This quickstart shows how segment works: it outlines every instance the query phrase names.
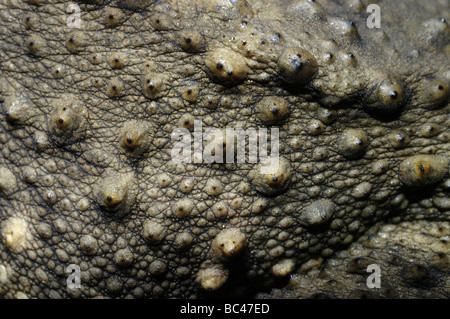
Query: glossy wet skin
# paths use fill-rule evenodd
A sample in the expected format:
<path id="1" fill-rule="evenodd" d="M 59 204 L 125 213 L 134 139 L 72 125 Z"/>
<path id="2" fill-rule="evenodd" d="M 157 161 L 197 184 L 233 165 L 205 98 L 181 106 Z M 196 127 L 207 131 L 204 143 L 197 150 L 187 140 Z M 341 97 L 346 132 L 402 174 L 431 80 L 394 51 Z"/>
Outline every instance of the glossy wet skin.
<path id="1" fill-rule="evenodd" d="M 271 285 L 274 278 L 288 275 L 312 259 L 329 257 L 361 236 L 369 227 L 393 214 L 400 219 L 448 220 L 449 90 L 449 32 L 446 3 L 401 2 L 402 12 L 381 1 L 383 31 L 366 28 L 365 2 L 346 5 L 333 1 L 265 3 L 257 1 L 224 1 L 202 2 L 169 1 L 159 4 L 131 1 L 107 4 L 81 4 L 81 29 L 68 28 L 64 3 L 1 3 L 1 56 L 0 95 L 2 101 L 0 174 L 1 236 L 2 285 L 0 291 L 2 297 L 175 297 L 208 296 L 234 287 L 236 277 Z M 171 161 L 171 132 L 178 127 L 194 130 L 194 120 L 201 120 L 204 127 L 280 128 L 280 153 L 283 165 L 269 176 L 259 174 L 258 164 L 176 164 Z M 65 268 L 72 263 L 81 266 L 81 289 L 67 290 Z M 275 112 L 270 100 L 281 106 Z"/>

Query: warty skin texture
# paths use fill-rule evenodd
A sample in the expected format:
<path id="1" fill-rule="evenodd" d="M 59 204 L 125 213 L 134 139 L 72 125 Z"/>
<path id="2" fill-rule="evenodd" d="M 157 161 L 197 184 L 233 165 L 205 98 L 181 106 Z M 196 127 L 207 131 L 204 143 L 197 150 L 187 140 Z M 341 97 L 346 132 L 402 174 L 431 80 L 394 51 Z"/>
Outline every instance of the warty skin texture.
<path id="1" fill-rule="evenodd" d="M 389 218 L 394 222 L 417 220 L 448 221 L 449 215 L 449 52 L 448 4 L 444 1 L 427 2 L 415 1 L 377 2 L 383 9 L 382 30 L 366 28 L 366 1 L 181 1 L 81 1 L 81 29 L 67 27 L 67 3 L 56 1 L 0 1 L 0 96 L 1 100 L 0 137 L 1 146 L 0 167 L 0 296 L 4 298 L 142 298 L 223 296 L 228 292 L 250 294 L 241 287 L 257 281 L 267 288 L 319 258 L 328 258 L 354 241 L 374 225 Z M 261 177 L 257 164 L 176 164 L 171 161 L 171 132 L 179 126 L 193 131 L 194 120 L 202 120 L 205 127 L 280 128 L 281 168 Z M 68 289 L 66 267 L 72 263 L 81 266 L 81 289 Z M 442 244 L 440 253 L 448 254 L 448 243 Z"/>
<path id="2" fill-rule="evenodd" d="M 348 248 L 338 253 L 324 262 L 322 258 L 313 259 L 303 265 L 297 274 L 293 275 L 287 286 L 282 289 L 274 289 L 269 293 L 257 294 L 258 298 L 361 298 L 368 298 L 372 299 L 387 298 L 403 299 L 408 298 L 438 298 L 447 299 L 450 295 L 448 288 L 449 282 L 449 255 L 445 252 L 448 250 L 449 228 L 448 222 L 416 221 L 378 225 L 371 229 Z M 374 274 L 374 270 L 368 271 L 370 265 L 380 267 L 379 287 L 371 288 L 367 284 L 375 284 L 375 279 L 368 277 Z"/>

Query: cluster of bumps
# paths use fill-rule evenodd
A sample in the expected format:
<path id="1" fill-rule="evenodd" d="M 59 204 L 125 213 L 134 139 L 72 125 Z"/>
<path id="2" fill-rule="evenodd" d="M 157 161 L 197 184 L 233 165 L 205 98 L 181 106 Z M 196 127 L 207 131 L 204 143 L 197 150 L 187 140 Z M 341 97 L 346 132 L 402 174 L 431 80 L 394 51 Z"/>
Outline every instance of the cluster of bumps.
<path id="1" fill-rule="evenodd" d="M 56 0 L 0 0 L 0 240 L 0 296 L 5 298 L 180 297 L 210 296 L 236 287 L 238 281 L 270 285 L 318 257 L 326 259 L 364 234 L 373 225 L 393 215 L 397 221 L 420 219 L 448 222 L 450 206 L 449 152 L 450 32 L 447 2 L 397 1 L 377 1 L 383 11 L 381 30 L 366 27 L 366 1 L 163 0 L 80 1 L 80 26 L 74 27 L 77 11 L 67 11 L 68 2 Z M 194 120 L 201 120 L 204 127 L 254 129 L 277 127 L 280 132 L 280 165 L 269 173 L 261 174 L 261 164 L 242 163 L 182 164 L 171 161 L 171 132 L 180 127 L 193 131 Z M 66 268 L 73 263 L 81 268 L 81 288 L 68 289 Z M 236 141 L 225 138 L 214 142 L 223 150 Z M 449 249 L 446 241 L 439 249 Z"/>

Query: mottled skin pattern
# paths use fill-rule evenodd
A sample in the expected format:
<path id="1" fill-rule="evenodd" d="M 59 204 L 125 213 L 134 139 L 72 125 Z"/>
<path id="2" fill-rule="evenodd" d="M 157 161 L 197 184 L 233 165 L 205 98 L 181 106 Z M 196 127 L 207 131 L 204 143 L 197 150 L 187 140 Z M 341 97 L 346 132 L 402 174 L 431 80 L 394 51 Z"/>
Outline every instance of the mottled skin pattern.
<path id="1" fill-rule="evenodd" d="M 449 218 L 449 78 L 449 4 L 445 1 L 377 1 L 382 10 L 382 30 L 367 28 L 367 1 L 201 1 L 99 0 L 80 3 L 82 24 L 79 29 L 67 26 L 67 3 L 58 0 L 0 1 L 0 93 L 2 116 L 0 120 L 0 296 L 4 298 L 173 297 L 209 297 L 232 291 L 249 281 L 271 287 L 279 277 L 285 277 L 318 258 L 328 258 L 360 237 L 373 225 L 393 216 L 395 222 L 420 219 L 446 222 Z M 280 128 L 281 168 L 268 176 L 259 174 L 257 163 L 210 164 L 205 163 L 177 164 L 171 161 L 171 133 L 177 126 L 193 130 L 194 120 L 202 120 L 204 127 Z M 72 263 L 81 266 L 81 289 L 68 289 L 66 267 Z M 448 254 L 448 245 L 442 245 L 440 253 Z"/>

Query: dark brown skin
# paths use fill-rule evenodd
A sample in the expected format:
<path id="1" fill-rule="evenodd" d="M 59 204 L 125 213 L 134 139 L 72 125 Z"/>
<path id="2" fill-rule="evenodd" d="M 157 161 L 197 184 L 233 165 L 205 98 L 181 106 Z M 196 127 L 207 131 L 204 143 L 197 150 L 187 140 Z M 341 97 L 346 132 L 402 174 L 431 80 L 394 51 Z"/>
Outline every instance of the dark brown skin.
<path id="1" fill-rule="evenodd" d="M 421 220 L 427 225 L 448 225 L 450 205 L 449 155 L 450 151 L 449 86 L 449 5 L 444 1 L 378 1 L 382 15 L 380 31 L 366 26 L 367 1 L 289 1 L 169 0 L 160 2 L 137 0 L 79 2 L 82 23 L 79 29 L 67 26 L 67 3 L 54 0 L 0 1 L 0 236 L 0 298 L 146 298 L 227 296 L 229 290 L 247 296 L 275 286 L 278 281 L 330 257 L 345 260 L 346 253 L 355 259 L 352 249 L 335 256 L 375 225 Z M 260 164 L 242 163 L 214 164 L 203 163 L 175 164 L 171 159 L 171 133 L 179 127 L 193 131 L 195 120 L 201 120 L 204 128 L 279 128 L 281 166 L 268 174 L 260 174 Z M 81 288 L 68 289 L 66 268 L 73 263 L 81 268 Z M 333 272 L 329 275 L 349 289 L 340 295 L 329 287 L 328 296 L 349 297 L 353 287 Z M 428 296 L 446 297 L 445 286 L 435 285 Z M 397 282 L 408 292 L 408 274 L 400 271 Z M 419 257 L 408 248 L 398 252 L 404 260 Z M 449 254 L 448 244 L 444 244 L 429 254 Z M 400 297 L 420 296 L 423 290 L 417 289 Z M 314 297 L 315 290 L 291 296 Z M 438 266 L 443 278 L 448 278 L 448 268 Z M 389 262 L 382 249 L 380 265 Z M 232 140 L 216 142 L 226 149 Z M 361 243 L 365 254 L 371 245 Z M 327 295 L 326 287 L 316 292 Z"/>

